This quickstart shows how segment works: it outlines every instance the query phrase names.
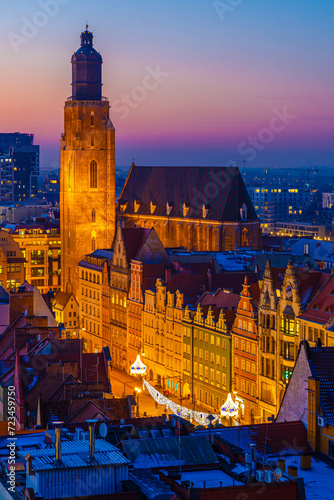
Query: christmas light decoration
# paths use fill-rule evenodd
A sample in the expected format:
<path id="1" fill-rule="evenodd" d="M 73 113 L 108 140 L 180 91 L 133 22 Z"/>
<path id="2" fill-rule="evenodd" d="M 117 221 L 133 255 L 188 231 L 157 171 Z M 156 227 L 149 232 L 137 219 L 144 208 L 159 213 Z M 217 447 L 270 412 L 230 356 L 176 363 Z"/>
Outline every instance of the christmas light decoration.
<path id="1" fill-rule="evenodd" d="M 142 375 L 146 373 L 146 367 L 143 363 L 140 358 L 140 355 L 138 354 L 136 359 L 134 363 L 130 368 L 130 371 L 131 375 Z"/>
<path id="2" fill-rule="evenodd" d="M 226 402 L 222 405 L 221 410 L 221 415 L 224 417 L 232 417 L 237 416 L 237 415 L 239 411 L 239 406 L 238 402 L 234 402 L 230 393 L 229 392 Z"/>
<path id="3" fill-rule="evenodd" d="M 165 405 L 167 410 L 169 409 L 175 414 L 182 418 L 189 419 L 191 423 L 193 420 L 198 423 L 203 425 L 207 425 L 211 422 L 206 418 L 211 414 L 196 411 L 182 406 L 174 402 L 166 397 L 158 391 L 144 379 L 143 387 L 148 389 L 148 391 L 151 396 L 157 403 L 161 405 Z M 219 422 L 220 416 L 215 414 L 214 413 L 212 423 Z"/>

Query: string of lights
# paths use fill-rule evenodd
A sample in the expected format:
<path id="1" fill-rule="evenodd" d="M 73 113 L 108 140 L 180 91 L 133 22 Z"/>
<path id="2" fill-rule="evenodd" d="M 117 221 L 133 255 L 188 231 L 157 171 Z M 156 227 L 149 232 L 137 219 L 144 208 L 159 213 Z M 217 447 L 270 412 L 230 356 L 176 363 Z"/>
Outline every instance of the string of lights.
<path id="1" fill-rule="evenodd" d="M 192 422 L 194 419 L 198 424 L 207 425 L 211 422 L 206 418 L 211 414 L 196 411 L 182 406 L 174 402 L 166 397 L 158 391 L 151 385 L 144 379 L 143 388 L 147 388 L 150 395 L 157 403 L 161 405 L 165 405 L 167 409 L 169 409 L 175 414 L 183 418 L 188 419 Z M 213 418 L 212 423 L 219 422 L 220 416 L 213 413 L 214 420 Z"/>

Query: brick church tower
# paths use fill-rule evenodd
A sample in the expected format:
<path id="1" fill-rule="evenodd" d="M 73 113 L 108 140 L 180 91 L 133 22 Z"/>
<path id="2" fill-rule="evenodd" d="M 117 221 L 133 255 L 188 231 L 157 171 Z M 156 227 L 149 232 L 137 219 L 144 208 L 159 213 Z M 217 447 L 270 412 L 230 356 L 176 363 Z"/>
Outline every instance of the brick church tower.
<path id="1" fill-rule="evenodd" d="M 62 291 L 72 292 L 78 297 L 78 264 L 86 254 L 90 254 L 96 249 L 111 248 L 115 230 L 115 130 L 109 116 L 109 101 L 102 96 L 102 57 L 93 47 L 93 35 L 86 24 L 86 30 L 81 33 L 81 47 L 72 55 L 72 96 L 65 101 L 64 124 L 64 132 L 61 136 L 61 171 L 60 196 L 62 253 L 61 257 Z"/>

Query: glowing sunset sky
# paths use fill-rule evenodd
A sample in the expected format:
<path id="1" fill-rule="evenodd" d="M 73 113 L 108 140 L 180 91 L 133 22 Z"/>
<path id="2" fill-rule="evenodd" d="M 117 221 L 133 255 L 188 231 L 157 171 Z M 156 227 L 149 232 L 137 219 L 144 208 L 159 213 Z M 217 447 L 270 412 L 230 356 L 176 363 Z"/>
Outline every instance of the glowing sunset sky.
<path id="1" fill-rule="evenodd" d="M 195 0 L 1 0 L 0 10 L 1 98 L 1 132 L 35 132 L 35 142 L 41 145 L 41 167 L 59 164 L 59 140 L 63 127 L 63 107 L 65 99 L 71 95 L 71 55 L 79 46 L 79 37 L 87 20 L 94 37 L 94 46 L 103 56 L 103 95 L 108 96 L 112 105 L 111 118 L 116 128 L 116 161 L 118 165 L 129 165 L 133 158 L 140 165 L 225 165 L 232 160 L 251 160 L 250 166 L 265 166 L 334 165 L 334 69 L 333 58 L 334 36 L 334 4 L 332 0 Z M 158 66 L 165 74 L 155 86 L 147 74 Z M 119 104 L 126 94 L 140 96 L 126 109 Z M 151 89 L 142 91 L 143 82 L 149 82 Z M 280 122 L 277 116 L 284 113 L 289 117 Z M 257 146 L 249 145 L 249 137 L 255 138 Z"/>

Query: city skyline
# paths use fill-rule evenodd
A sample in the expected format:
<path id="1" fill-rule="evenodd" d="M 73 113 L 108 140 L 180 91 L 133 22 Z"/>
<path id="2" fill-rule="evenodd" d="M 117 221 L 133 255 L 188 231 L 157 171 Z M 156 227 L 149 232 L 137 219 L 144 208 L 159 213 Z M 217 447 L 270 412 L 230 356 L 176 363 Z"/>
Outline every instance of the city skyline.
<path id="1" fill-rule="evenodd" d="M 18 0 L 14 16 L 12 2 L 3 2 L 1 22 L 3 63 L 10 76 L 2 79 L 3 111 L 6 120 L 2 127 L 3 133 L 16 131 L 34 133 L 36 142 L 41 145 L 41 168 L 59 166 L 59 139 L 63 127 L 62 110 L 64 101 L 71 93 L 70 55 L 79 47 L 79 36 L 87 21 L 94 34 L 94 47 L 101 53 L 103 60 L 103 94 L 110 99 L 112 119 L 116 129 L 116 165 L 130 165 L 133 157 L 138 165 L 224 165 L 237 160 L 252 167 L 318 165 L 333 166 L 332 138 L 334 118 L 330 111 L 330 105 L 333 101 L 333 68 L 327 48 L 333 36 L 330 29 L 334 8 L 329 1 L 316 2 L 295 0 L 288 5 L 263 5 L 258 1 L 251 3 L 228 0 L 219 2 L 185 1 L 181 6 L 146 0 L 139 5 L 129 0 L 120 3 L 99 1 L 93 5 L 86 1 L 80 2 L 80 16 L 76 0 L 58 0 L 27 2 Z"/>

